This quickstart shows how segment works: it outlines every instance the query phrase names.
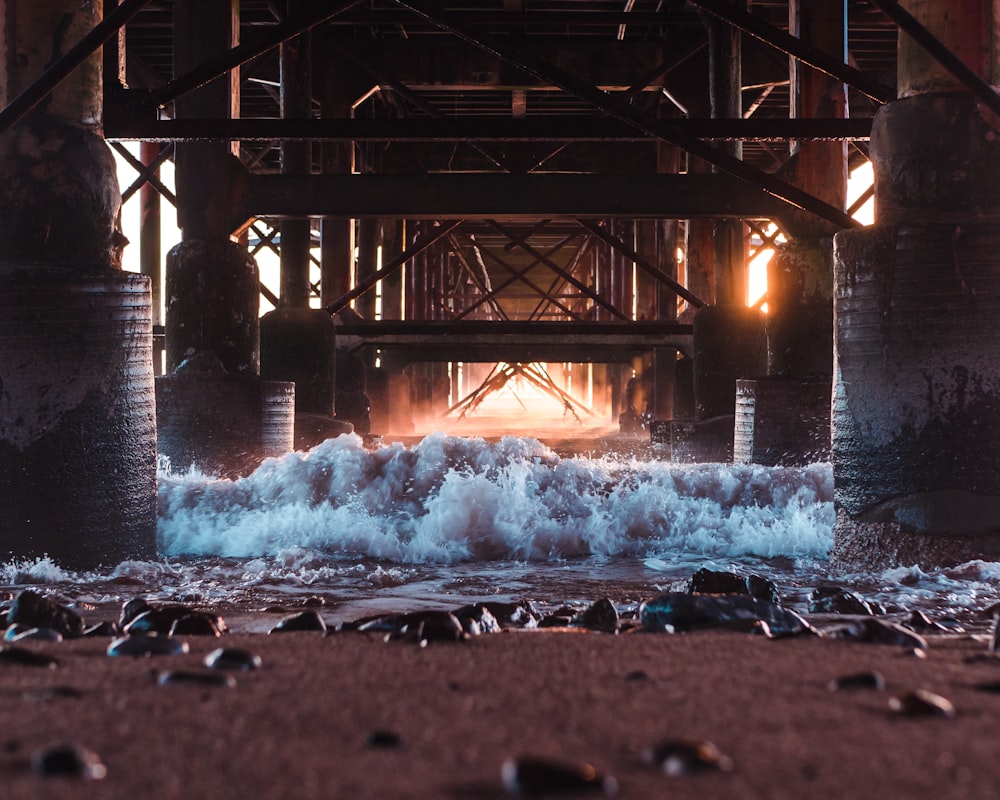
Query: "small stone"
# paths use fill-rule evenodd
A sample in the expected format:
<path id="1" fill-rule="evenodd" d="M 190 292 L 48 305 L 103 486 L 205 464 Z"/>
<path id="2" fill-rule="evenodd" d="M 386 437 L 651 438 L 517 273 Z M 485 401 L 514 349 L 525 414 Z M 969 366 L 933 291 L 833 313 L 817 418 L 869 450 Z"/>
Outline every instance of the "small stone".
<path id="1" fill-rule="evenodd" d="M 169 632 L 170 636 L 183 636 L 187 635 L 220 637 L 223 633 L 218 626 L 217 616 L 201 612 L 194 612 L 174 620 Z"/>
<path id="2" fill-rule="evenodd" d="M 1000 693 L 1000 681 L 988 681 L 975 684 L 975 689 L 986 692 L 993 693 Z"/>
<path id="3" fill-rule="evenodd" d="M 57 631 L 51 628 L 33 628 L 23 629 L 19 626 L 15 625 L 10 627 L 4 637 L 5 640 L 10 642 L 35 641 L 60 642 L 64 640 L 63 635 Z M 7 635 L 12 631 L 16 631 L 12 636 Z"/>
<path id="4" fill-rule="evenodd" d="M 610 599 L 606 597 L 595 602 L 573 621 L 587 629 L 611 633 L 616 632 L 619 622 L 619 615 L 617 609 Z"/>
<path id="5" fill-rule="evenodd" d="M 213 687 L 217 686 L 233 688 L 237 685 L 234 677 L 222 674 L 178 670 L 174 671 L 165 671 L 158 674 L 157 684 L 161 686 L 188 685 Z"/>
<path id="6" fill-rule="evenodd" d="M 712 742 L 704 741 L 677 739 L 664 742 L 648 749 L 644 755 L 647 762 L 656 766 L 671 777 L 679 777 L 709 771 L 731 771 L 733 767 L 732 759 L 721 752 Z"/>
<path id="7" fill-rule="evenodd" d="M 613 777 L 600 773 L 594 766 L 584 763 L 573 764 L 534 757 L 512 758 L 505 759 L 501 769 L 503 785 L 509 794 L 537 797 L 588 792 L 600 792 L 607 796 L 614 796 L 618 790 L 618 783 Z"/>
<path id="8" fill-rule="evenodd" d="M 522 601 L 518 603 L 488 602 L 483 604 L 495 617 L 502 628 L 527 628 L 536 627 L 541 615 L 530 601 Z"/>
<path id="9" fill-rule="evenodd" d="M 964 629 L 956 622 L 951 625 L 946 625 L 941 622 L 932 620 L 926 613 L 920 610 L 913 610 L 905 625 L 917 632 L 944 633 L 961 633 Z"/>
<path id="10" fill-rule="evenodd" d="M 36 774 L 45 777 L 59 777 L 92 780 L 103 779 L 107 773 L 107 769 L 97 754 L 75 743 L 69 742 L 53 745 L 35 752 L 31 759 L 32 768 Z"/>
<path id="11" fill-rule="evenodd" d="M 926 640 L 917 634 L 895 623 L 883 621 L 872 617 L 859 620 L 842 625 L 825 633 L 833 638 L 844 639 L 867 643 L 896 645 L 902 648 L 926 650 L 927 646 Z"/>
<path id="12" fill-rule="evenodd" d="M 219 648 L 206 655 L 203 663 L 210 669 L 236 671 L 252 671 L 262 668 L 262 660 L 260 656 L 238 648 Z"/>
<path id="13" fill-rule="evenodd" d="M 164 636 L 154 635 L 132 635 L 118 638 L 111 642 L 107 649 L 107 655 L 112 657 L 123 656 L 141 657 L 146 656 L 160 656 L 186 654 L 189 650 L 189 645 L 183 641 Z"/>
<path id="14" fill-rule="evenodd" d="M 824 586 L 815 588 L 810 594 L 808 609 L 809 613 L 826 613 L 872 615 L 881 610 L 876 605 L 869 602 L 856 593 L 839 586 Z"/>
<path id="15" fill-rule="evenodd" d="M 57 659 L 47 654 L 12 646 L 0 648 L 0 663 L 56 668 L 59 663 Z"/>
<path id="16" fill-rule="evenodd" d="M 116 623 L 107 621 L 103 621 L 85 628 L 83 635 L 86 637 L 113 637 L 119 635 L 120 629 Z"/>
<path id="17" fill-rule="evenodd" d="M 366 746 L 373 748 L 384 748 L 388 749 L 402 747 L 402 737 L 394 731 L 382 729 L 378 729 L 371 732 L 366 739 Z"/>
<path id="18" fill-rule="evenodd" d="M 948 718 L 954 717 L 956 713 L 954 706 L 947 698 L 924 689 L 918 689 L 889 699 L 889 706 L 892 711 L 903 716 L 938 716 Z"/>
<path id="19" fill-rule="evenodd" d="M 82 636 L 84 628 L 84 621 L 75 611 L 31 590 L 24 590 L 14 600 L 7 614 L 8 625 L 21 624 L 31 628 L 52 628 L 67 638 Z"/>
<path id="20" fill-rule="evenodd" d="M 148 601 L 142 598 L 132 598 L 123 604 L 118 623 L 120 628 L 124 628 L 136 618 L 143 614 L 153 609 Z"/>
<path id="21" fill-rule="evenodd" d="M 478 635 L 497 633 L 501 631 L 500 623 L 490 610 L 484 604 L 474 604 L 462 607 L 452 612 L 459 621 L 466 633 L 473 636 Z"/>
<path id="22" fill-rule="evenodd" d="M 776 585 L 771 581 L 757 574 L 741 575 L 733 572 L 717 571 L 701 568 L 693 574 L 688 585 L 688 592 L 692 594 L 735 594 L 748 595 L 770 603 L 778 603 L 780 598 Z"/>
<path id="23" fill-rule="evenodd" d="M 268 633 L 305 632 L 315 632 L 326 633 L 327 625 L 320 615 L 315 610 L 309 609 L 280 620 Z"/>
<path id="24" fill-rule="evenodd" d="M 839 677 L 833 680 L 827 685 L 830 692 L 849 690 L 868 690 L 883 691 L 885 687 L 885 678 L 880 672 L 872 670 Z"/>
<path id="25" fill-rule="evenodd" d="M 988 646 L 988 650 L 992 652 L 1000 652 L 1000 614 L 993 617 L 992 629 Z"/>

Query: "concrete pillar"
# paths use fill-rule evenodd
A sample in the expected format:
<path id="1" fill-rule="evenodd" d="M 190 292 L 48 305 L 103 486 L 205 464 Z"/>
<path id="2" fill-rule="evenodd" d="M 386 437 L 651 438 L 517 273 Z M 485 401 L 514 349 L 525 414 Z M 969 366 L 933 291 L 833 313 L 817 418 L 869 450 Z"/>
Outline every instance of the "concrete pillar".
<path id="1" fill-rule="evenodd" d="M 294 446 L 294 384 L 282 381 L 260 380 L 259 277 L 257 266 L 244 247 L 232 240 L 230 210 L 242 187 L 242 168 L 228 143 L 189 142 L 177 144 L 175 158 L 179 224 L 183 240 L 168 253 L 166 267 L 166 342 L 168 375 L 157 379 L 157 406 L 158 450 L 179 470 L 194 464 L 207 471 L 229 477 L 246 473 L 265 457 L 283 454 Z M 239 21 L 236 3 L 181 3 L 174 6 L 174 26 L 184 34 L 175 37 L 174 68 L 178 75 L 235 46 Z M 238 70 L 175 100 L 177 117 L 216 118 L 238 114 Z"/>
<path id="2" fill-rule="evenodd" d="M 0 136 L 0 494 L 0 559 L 52 558 L 64 568 L 77 570 L 110 567 L 126 559 L 147 559 L 156 556 L 156 439 L 153 386 L 150 288 L 148 277 L 120 271 L 124 239 L 119 228 L 120 197 L 114 161 L 101 136 L 101 57 L 98 53 L 79 67 L 17 126 Z M 95 26 L 102 16 L 102 2 L 33 1 L 0 3 L 0 108 L 14 99 Z"/>
<path id="3" fill-rule="evenodd" d="M 297 218 L 280 220 L 280 304 L 286 308 L 308 308 L 311 291 L 309 277 L 310 270 L 311 224 L 309 219 Z M 309 119 L 312 115 L 312 81 L 310 33 L 306 32 L 281 44 L 279 49 L 280 85 L 279 101 L 281 117 L 288 119 Z M 307 141 L 282 141 L 280 147 L 280 167 L 282 175 L 311 174 L 311 143 Z M 294 0 L 285 4 L 289 12 L 294 11 L 300 4 Z"/>
<path id="4" fill-rule="evenodd" d="M 164 323 L 163 312 L 161 227 L 161 209 L 160 194 L 152 184 L 147 182 L 139 190 L 141 210 L 140 227 L 140 272 L 150 277 L 152 323 L 154 327 L 162 327 Z M 140 146 L 140 160 L 145 165 L 149 165 L 159 156 L 160 143 L 142 142 Z M 162 374 L 163 351 L 164 347 L 162 339 L 154 339 L 153 360 L 154 375 Z M 152 174 L 159 177 L 159 169 Z"/>
<path id="5" fill-rule="evenodd" d="M 388 320 L 398 320 L 403 318 L 403 269 L 398 269 L 382 280 L 382 318 Z M 383 267 L 396 259 L 402 254 L 406 235 L 406 228 L 404 220 L 384 219 L 382 223 L 382 261 Z"/>
<path id="6" fill-rule="evenodd" d="M 995 334 L 1000 313 L 1000 247 L 1000 144 L 994 119 L 941 71 L 913 52 L 905 36 L 900 38 L 900 99 L 881 107 L 874 121 L 871 146 L 876 178 L 876 225 L 869 229 L 838 233 L 835 239 L 836 339 L 833 420 L 836 522 L 833 558 L 839 564 L 869 568 L 912 563 L 927 565 L 1000 557 L 1000 436 L 995 422 L 1000 412 L 1000 353 Z M 1000 28 L 990 2 L 955 3 L 939 1 L 904 3 L 933 34 L 953 43 L 988 80 L 994 80 L 992 62 L 986 56 Z"/>

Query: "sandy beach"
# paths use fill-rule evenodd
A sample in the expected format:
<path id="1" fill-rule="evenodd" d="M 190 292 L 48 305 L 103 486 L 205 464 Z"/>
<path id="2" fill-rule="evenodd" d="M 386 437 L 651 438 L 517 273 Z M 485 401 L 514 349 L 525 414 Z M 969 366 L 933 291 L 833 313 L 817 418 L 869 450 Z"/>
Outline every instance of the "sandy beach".
<path id="1" fill-rule="evenodd" d="M 968 658 L 987 653 L 984 640 L 967 636 L 931 636 L 926 660 L 905 654 L 897 647 L 808 637 L 774 640 L 728 630 L 675 634 L 517 630 L 424 647 L 370 633 L 228 634 L 221 639 L 188 636 L 189 654 L 136 658 L 106 656 L 107 638 L 88 638 L 23 646 L 58 658 L 57 669 L 0 662 L 0 777 L 5 798 L 434 798 L 488 800 L 509 796 L 500 778 L 506 757 L 524 755 L 587 763 L 616 778 L 621 798 L 927 798 L 979 798 L 993 796 L 1000 774 L 994 743 L 1000 696 L 975 687 L 1000 678 L 1000 660 Z M 674 738 L 711 740 L 733 761 L 732 770 L 671 777 L 643 761 L 646 748 Z M 158 685 L 157 674 L 169 670 L 205 671 L 201 659 L 220 645 L 249 649 L 263 659 L 257 671 L 233 673 L 236 686 Z M 107 771 L 102 780 L 41 776 L 31 766 L 32 753 L 60 741 L 74 741 L 98 754 Z M 955 703 L 955 717 L 902 716 L 890 710 L 890 698 L 918 688 L 940 693 Z M 885 690 L 829 691 L 832 678 L 877 669 L 886 679 Z"/>

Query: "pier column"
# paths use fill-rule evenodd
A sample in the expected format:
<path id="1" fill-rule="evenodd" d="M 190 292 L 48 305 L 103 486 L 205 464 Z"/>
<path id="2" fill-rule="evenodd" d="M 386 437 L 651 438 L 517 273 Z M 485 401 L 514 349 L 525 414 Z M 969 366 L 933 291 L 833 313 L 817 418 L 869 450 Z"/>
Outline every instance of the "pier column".
<path id="1" fill-rule="evenodd" d="M 153 387 L 150 289 L 148 277 L 121 271 L 121 252 L 126 242 L 119 228 L 120 196 L 114 160 L 101 135 L 102 64 L 99 52 L 81 65 L 16 126 L 0 135 L 0 522 L 0 560 L 50 557 L 69 570 L 110 567 L 126 559 L 150 559 L 156 554 L 156 437 Z M 27 89 L 102 19 L 102 3 L 59 0 L 23 0 L 0 4 L 0 108 Z"/>
<path id="2" fill-rule="evenodd" d="M 902 34 L 899 49 L 899 99 L 882 107 L 875 117 L 871 145 L 876 181 L 876 225 L 870 229 L 838 233 L 835 239 L 836 340 L 833 421 L 836 521 L 833 560 L 848 567 L 954 563 L 972 558 L 1000 559 L 1000 345 L 996 337 L 1000 305 L 1000 138 L 996 118 Z M 993 42 L 1000 31 L 993 2 L 978 0 L 960 4 L 912 0 L 902 5 L 991 84 L 1000 79 Z"/>
<path id="3" fill-rule="evenodd" d="M 265 457 L 281 455 L 294 445 L 294 383 L 260 380 L 259 274 L 255 262 L 244 247 L 231 239 L 234 222 L 229 213 L 243 189 L 243 169 L 226 142 L 179 142 L 175 152 L 178 218 L 183 240 L 168 252 L 166 267 L 166 342 L 168 375 L 156 379 L 158 448 L 177 470 L 194 465 L 207 472 L 231 477 L 249 472 Z M 178 76 L 235 45 L 238 31 L 237 4 L 180 2 L 174 6 L 174 25 L 182 34 L 175 37 L 174 68 Z M 238 114 L 238 71 L 233 71 L 175 100 L 176 116 L 192 118 L 228 118 Z"/>

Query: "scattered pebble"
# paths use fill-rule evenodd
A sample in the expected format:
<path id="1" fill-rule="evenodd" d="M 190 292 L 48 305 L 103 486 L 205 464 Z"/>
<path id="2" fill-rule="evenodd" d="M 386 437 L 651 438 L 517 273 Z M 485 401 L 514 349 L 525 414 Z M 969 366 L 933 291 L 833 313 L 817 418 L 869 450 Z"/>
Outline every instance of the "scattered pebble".
<path id="1" fill-rule="evenodd" d="M 106 651 L 108 656 L 159 656 L 185 654 L 189 651 L 189 645 L 185 642 L 178 639 L 156 635 L 132 635 L 118 638 L 111 642 Z"/>
<path id="2" fill-rule="evenodd" d="M 780 598 L 777 586 L 772 581 L 754 573 L 743 575 L 731 572 L 717 571 L 701 568 L 692 575 L 688 585 L 688 592 L 692 594 L 738 594 L 747 595 L 771 603 L 778 603 Z"/>
<path id="3" fill-rule="evenodd" d="M 14 600 L 7 614 L 8 625 L 19 624 L 32 628 L 52 628 L 67 638 L 82 636 L 85 627 L 82 618 L 73 610 L 31 590 L 23 590 Z"/>
<path id="4" fill-rule="evenodd" d="M 710 771 L 730 772 L 733 768 L 732 759 L 721 752 L 713 742 L 679 739 L 666 741 L 648 749 L 644 754 L 646 762 L 655 765 L 670 777 L 680 777 Z"/>
<path id="5" fill-rule="evenodd" d="M 12 646 L 0 648 L 0 663 L 15 664 L 53 668 L 57 667 L 59 663 L 57 659 L 47 654 Z"/>
<path id="6" fill-rule="evenodd" d="M 956 713 L 954 706 L 951 701 L 944 697 L 924 689 L 918 689 L 889 699 L 889 706 L 892 711 L 903 716 L 939 716 L 952 719 Z"/>
<path id="7" fill-rule="evenodd" d="M 839 639 L 849 639 L 858 642 L 893 645 L 908 649 L 927 650 L 927 641 L 916 633 L 895 623 L 877 619 L 872 617 L 854 621 L 826 631 L 827 635 Z"/>
<path id="8" fill-rule="evenodd" d="M 308 609 L 280 620 L 268 633 L 305 632 L 315 632 L 326 633 L 328 626 L 316 610 Z"/>
<path id="9" fill-rule="evenodd" d="M 511 758 L 504 760 L 501 771 L 503 785 L 509 794 L 537 797 L 587 792 L 601 792 L 608 796 L 614 796 L 618 790 L 618 783 L 613 777 L 600 773 L 594 766 L 584 763 L 573 764 L 534 757 Z"/>
<path id="10" fill-rule="evenodd" d="M 35 641 L 60 642 L 64 640 L 63 635 L 56 630 L 51 628 L 29 628 L 25 629 L 21 626 L 16 625 L 9 627 L 3 639 L 10 642 Z"/>
<path id="11" fill-rule="evenodd" d="M 384 748 L 388 749 L 401 747 L 403 742 L 401 736 L 397 733 L 393 731 L 384 729 L 378 729 L 371 732 L 366 739 L 366 746 L 373 748 Z"/>
<path id="12" fill-rule="evenodd" d="M 32 768 L 36 774 L 45 777 L 58 777 L 91 780 L 103 779 L 107 773 L 107 769 L 97 754 L 75 743 L 68 742 L 53 745 L 36 751 L 31 758 Z"/>
<path id="13" fill-rule="evenodd" d="M 83 635 L 86 637 L 113 637 L 120 635 L 120 629 L 116 623 L 107 621 L 103 621 L 85 628 Z"/>
<path id="14" fill-rule="evenodd" d="M 827 685 L 830 692 L 848 690 L 867 690 L 884 691 L 886 683 L 884 677 L 879 671 L 871 670 L 839 677 L 833 680 Z"/>
<path id="15" fill-rule="evenodd" d="M 882 611 L 878 605 L 869 602 L 856 593 L 839 586 L 821 586 L 810 592 L 808 609 L 809 613 L 827 613 L 869 615 L 873 615 Z"/>
<path id="16" fill-rule="evenodd" d="M 617 631 L 619 623 L 619 615 L 617 609 L 610 599 L 606 597 L 595 602 L 581 614 L 573 622 L 591 630 L 613 633 Z"/>
<path id="17" fill-rule="evenodd" d="M 452 612 L 459 621 L 467 634 L 472 636 L 486 634 L 499 633 L 502 629 L 500 623 L 491 611 L 483 603 L 464 606 Z"/>
<path id="18" fill-rule="evenodd" d="M 222 633 L 216 616 L 200 612 L 195 612 L 179 618 L 174 621 L 168 633 L 172 636 L 182 636 L 187 635 L 220 637 Z"/>
<path id="19" fill-rule="evenodd" d="M 219 648 L 206 655 L 203 663 L 210 669 L 236 671 L 250 671 L 260 669 L 262 665 L 261 657 L 246 650 L 234 648 Z"/>
<path id="20" fill-rule="evenodd" d="M 179 670 L 161 672 L 157 677 L 157 684 L 161 686 L 184 685 L 206 686 L 210 687 L 219 686 L 234 688 L 237 684 L 236 679 L 230 675 Z"/>

